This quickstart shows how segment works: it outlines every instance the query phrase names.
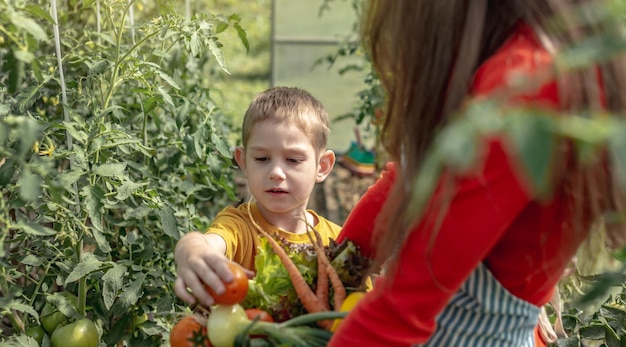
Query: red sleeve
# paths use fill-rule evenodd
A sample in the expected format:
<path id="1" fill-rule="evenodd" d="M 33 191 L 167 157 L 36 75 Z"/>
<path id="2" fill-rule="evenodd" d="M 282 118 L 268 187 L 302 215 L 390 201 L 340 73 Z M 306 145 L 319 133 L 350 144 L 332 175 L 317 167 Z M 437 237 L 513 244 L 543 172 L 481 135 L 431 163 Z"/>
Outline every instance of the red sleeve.
<path id="1" fill-rule="evenodd" d="M 362 254 L 373 258 L 375 253 L 375 242 L 372 237 L 376 219 L 392 187 L 395 180 L 395 165 L 391 162 L 386 164 L 381 176 L 366 192 L 360 199 L 348 216 L 336 241 L 340 243 L 346 238 L 358 245 Z"/>
<path id="2" fill-rule="evenodd" d="M 335 334 L 329 346 L 405 346 L 426 341 L 435 329 L 435 318 L 473 270 L 487 255 L 507 228 L 528 204 L 530 199 L 509 162 L 500 142 L 494 141 L 488 145 L 487 158 L 482 173 L 458 181 L 451 197 L 438 189 L 432 199 L 422 221 L 411 234 L 404 247 L 396 274 L 393 278 L 381 277 L 373 289 L 350 314 Z M 430 243 L 430 231 L 434 230 L 434 222 L 439 216 L 437 207 L 442 201 L 450 202 L 436 235 L 434 243 Z"/>

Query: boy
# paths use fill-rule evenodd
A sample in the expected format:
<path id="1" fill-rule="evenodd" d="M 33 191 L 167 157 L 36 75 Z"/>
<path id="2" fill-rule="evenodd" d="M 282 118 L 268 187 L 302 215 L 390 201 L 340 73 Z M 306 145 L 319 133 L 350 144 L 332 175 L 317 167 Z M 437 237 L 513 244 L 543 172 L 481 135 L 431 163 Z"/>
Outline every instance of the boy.
<path id="1" fill-rule="evenodd" d="M 266 231 L 292 243 L 310 244 L 307 232 L 307 223 L 314 226 L 320 233 L 326 245 L 329 238 L 336 239 L 341 227 L 305 208 L 315 184 L 324 181 L 335 164 L 335 154 L 326 148 L 329 126 L 328 115 L 322 104 L 307 92 L 297 88 L 275 87 L 257 95 L 245 113 L 242 129 L 242 146 L 235 149 L 234 157 L 246 177 L 249 189 L 256 202 L 244 203 L 237 207 L 228 207 L 221 211 L 205 233 L 191 232 L 179 240 L 175 249 L 175 257 L 178 277 L 175 284 L 175 292 L 184 302 L 193 303 L 197 300 L 207 306 L 213 305 L 214 300 L 203 288 L 203 283 L 209 285 L 218 295 L 224 292 L 223 281 L 229 284 L 233 277 L 226 265 L 232 260 L 245 268 L 249 277 L 253 276 L 254 259 L 259 238 L 254 221 Z"/>

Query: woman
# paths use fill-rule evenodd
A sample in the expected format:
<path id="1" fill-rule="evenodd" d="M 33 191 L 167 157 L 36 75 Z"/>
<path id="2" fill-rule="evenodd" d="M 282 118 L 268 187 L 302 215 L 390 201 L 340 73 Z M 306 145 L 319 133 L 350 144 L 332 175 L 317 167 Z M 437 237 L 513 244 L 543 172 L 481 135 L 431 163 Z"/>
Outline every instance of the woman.
<path id="1" fill-rule="evenodd" d="M 561 138 L 553 147 L 551 170 L 547 178 L 552 189 L 546 196 L 537 193 L 513 147 L 503 133 L 480 139 L 482 150 L 473 170 L 462 172 L 444 170 L 428 203 L 420 209 L 410 203 L 416 189 L 411 183 L 419 172 L 437 133 L 468 100 L 498 96 L 503 108 L 522 106 L 534 107 L 546 113 L 567 113 L 587 109 L 623 112 L 626 107 L 623 90 L 625 82 L 623 61 L 613 61 L 602 66 L 555 77 L 555 52 L 594 33 L 615 34 L 619 24 L 600 10 L 606 10 L 605 2 L 591 1 L 551 0 L 449 0 L 427 1 L 403 0 L 370 0 L 365 19 L 364 40 L 387 94 L 386 116 L 382 140 L 392 158 L 399 164 L 370 188 L 348 218 L 338 242 L 347 237 L 363 244 L 371 243 L 377 266 L 386 265 L 385 274 L 342 324 L 331 340 L 330 346 L 534 346 L 533 334 L 541 306 L 548 302 L 563 271 L 589 233 L 590 227 L 608 211 L 623 213 L 624 195 L 609 168 L 607 154 L 601 152 L 595 165 L 584 165 L 577 158 L 570 142 Z M 622 224 L 608 229 L 615 246 L 620 245 L 626 234 Z M 510 87 L 519 75 L 532 80 L 522 91 Z M 361 233 L 372 223 L 377 223 L 373 238 Z M 574 5 L 588 5 L 581 10 Z"/>

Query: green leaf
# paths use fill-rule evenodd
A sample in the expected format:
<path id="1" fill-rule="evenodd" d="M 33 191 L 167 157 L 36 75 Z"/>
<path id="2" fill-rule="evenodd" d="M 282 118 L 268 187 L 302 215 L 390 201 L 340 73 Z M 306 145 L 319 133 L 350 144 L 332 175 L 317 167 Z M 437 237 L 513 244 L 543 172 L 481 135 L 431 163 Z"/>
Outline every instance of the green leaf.
<path id="1" fill-rule="evenodd" d="M 99 75 L 103 73 L 109 65 L 109 62 L 106 60 L 102 60 L 90 66 L 88 72 L 88 76 L 90 76 Z"/>
<path id="2" fill-rule="evenodd" d="M 125 181 L 118 187 L 117 192 L 116 199 L 120 201 L 126 200 L 128 198 L 136 191 L 142 187 L 146 186 L 149 183 L 136 183 L 129 181 Z"/>
<path id="3" fill-rule="evenodd" d="M 93 220 L 95 216 L 102 216 L 103 201 L 104 197 L 104 193 L 99 186 L 86 186 L 82 188 L 82 192 L 85 198 L 85 202 L 86 210 Z"/>
<path id="4" fill-rule="evenodd" d="M 129 286 L 125 288 L 119 298 L 121 303 L 124 308 L 127 308 L 135 304 L 143 292 L 143 288 L 146 275 L 145 273 L 139 273 L 137 279 L 132 282 Z"/>
<path id="5" fill-rule="evenodd" d="M 620 323 L 622 322 L 626 322 L 626 309 L 622 309 L 605 305 L 601 305 L 599 312 L 606 320 Z"/>
<path id="6" fill-rule="evenodd" d="M 204 133 L 200 127 L 193 135 L 195 153 L 198 159 L 199 158 L 200 159 L 204 157 L 203 152 L 203 143 L 205 139 Z"/>
<path id="7" fill-rule="evenodd" d="M 175 89 L 179 90 L 181 89 L 179 85 L 168 75 L 164 72 L 160 71 L 159 74 L 160 78 L 162 79 Z"/>
<path id="8" fill-rule="evenodd" d="M 581 327 L 579 331 L 580 337 L 582 339 L 597 340 L 601 340 L 605 338 L 605 325 L 597 323 L 592 323 L 588 325 Z"/>
<path id="9" fill-rule="evenodd" d="M 622 54 L 625 48 L 625 44 L 622 38 L 617 35 L 612 35 L 605 31 L 603 35 L 597 35 L 581 40 L 577 40 L 576 44 L 562 50 L 557 56 L 555 61 L 560 71 L 574 70 L 587 67 L 596 63 L 602 62 L 613 57 L 617 54 Z"/>
<path id="10" fill-rule="evenodd" d="M 40 177 L 32 173 L 28 167 L 26 167 L 20 176 L 18 183 L 19 183 L 19 193 L 21 198 L 25 201 L 30 202 L 36 200 L 40 195 L 40 191 L 42 181 Z"/>
<path id="11" fill-rule="evenodd" d="M 228 22 L 223 21 L 219 21 L 216 26 L 215 33 L 217 34 L 221 33 L 227 29 L 229 25 Z"/>
<path id="12" fill-rule="evenodd" d="M 246 53 L 249 53 L 249 43 L 246 32 L 244 30 L 240 25 L 239 23 L 234 23 L 233 25 L 237 32 L 239 38 L 242 43 L 246 49 Z"/>
<path id="13" fill-rule="evenodd" d="M 574 305 L 582 305 L 591 302 L 596 299 L 604 297 L 612 287 L 618 287 L 626 283 L 626 274 L 615 272 L 607 272 L 596 275 L 588 276 L 581 276 L 581 279 L 592 283 L 593 285 L 587 292 L 574 302 Z"/>
<path id="14" fill-rule="evenodd" d="M 25 113 L 35 102 L 39 92 L 41 85 L 27 87 L 20 91 L 18 96 L 19 100 L 18 107 L 18 111 L 21 113 Z"/>
<path id="15" fill-rule="evenodd" d="M 39 347 L 40 345 L 38 341 L 34 338 L 30 336 L 24 335 L 12 335 L 7 338 L 7 340 L 3 342 L 3 347 Z"/>
<path id="16" fill-rule="evenodd" d="M 102 293 L 105 306 L 108 309 L 110 309 L 123 285 L 124 276 L 126 275 L 128 270 L 126 266 L 116 263 L 113 268 L 111 268 L 104 274 L 102 278 L 103 282 L 103 291 Z"/>
<path id="17" fill-rule="evenodd" d="M 26 265 L 35 266 L 40 266 L 42 263 L 40 259 L 35 256 L 31 254 L 28 255 L 22 259 L 21 263 Z"/>
<path id="18" fill-rule="evenodd" d="M 166 103 L 172 106 L 175 106 L 171 96 L 167 92 L 163 87 L 159 86 L 157 89 L 157 91 L 163 98 Z"/>
<path id="19" fill-rule="evenodd" d="M 14 53 L 14 50 L 9 50 L 7 54 L 4 55 L 4 61 L 0 60 L 1 71 L 8 72 L 8 80 L 6 84 L 9 94 L 13 94 L 17 92 L 21 86 L 25 75 L 24 70 L 24 62 L 17 59 Z"/>
<path id="20" fill-rule="evenodd" d="M 219 49 L 215 40 L 210 40 L 208 44 L 209 49 L 211 53 L 215 58 L 222 70 L 227 73 L 230 74 L 230 73 L 226 65 L 226 64 L 223 52 Z"/>
<path id="21" fill-rule="evenodd" d="M 220 136 L 215 133 L 211 133 L 211 141 L 215 144 L 216 148 L 221 155 L 229 159 L 232 155 L 229 148 L 228 144 L 224 138 Z"/>
<path id="22" fill-rule="evenodd" d="M 195 32 L 191 35 L 190 39 L 189 44 L 191 51 L 191 53 L 193 57 L 197 57 L 201 50 L 201 47 L 199 38 L 197 32 Z"/>
<path id="23" fill-rule="evenodd" d="M 165 233 L 176 240 L 180 239 L 180 235 L 177 228 L 177 225 L 173 209 L 167 206 L 161 209 L 160 209 L 158 213 L 160 218 L 163 230 Z"/>
<path id="24" fill-rule="evenodd" d="M 571 336 L 565 339 L 559 339 L 557 342 L 557 346 L 560 347 L 580 347 L 580 342 L 578 337 L 576 336 Z"/>
<path id="25" fill-rule="evenodd" d="M 604 323 L 605 331 L 605 336 L 606 346 L 609 347 L 621 347 L 620 341 L 620 337 L 617 334 L 609 325 L 605 324 Z"/>
<path id="26" fill-rule="evenodd" d="M 37 313 L 31 305 L 26 305 L 19 301 L 13 301 L 12 299 L 6 307 L 3 307 L 3 310 L 9 311 L 12 310 L 27 313 L 34 317 L 38 317 Z"/>
<path id="27" fill-rule="evenodd" d="M 78 298 L 72 293 L 68 291 L 61 293 L 62 292 L 57 292 L 51 295 L 48 295 L 46 300 L 49 302 L 67 317 L 75 318 L 77 319 L 82 318 L 80 314 L 76 311 L 77 302 Z"/>
<path id="28" fill-rule="evenodd" d="M 409 204 L 410 208 L 409 214 L 414 220 L 408 222 L 414 222 L 422 215 L 423 209 L 426 203 L 430 198 L 437 185 L 443 166 L 442 161 L 435 153 L 430 152 L 426 158 L 422 167 L 417 176 L 413 181 L 414 191 Z"/>
<path id="29" fill-rule="evenodd" d="M 103 263 L 96 258 L 93 253 L 85 252 L 83 256 L 82 262 L 78 263 L 66 279 L 64 285 L 66 286 L 71 283 L 77 281 L 82 278 L 91 273 L 99 270 L 103 267 Z"/>
<path id="30" fill-rule="evenodd" d="M 0 105 L 0 117 L 5 116 L 8 114 L 11 108 L 10 107 L 8 104 L 2 104 L 4 105 Z M 2 143 L 1 141 L 0 144 Z"/>
<path id="31" fill-rule="evenodd" d="M 437 146 L 437 153 L 439 157 L 445 160 L 447 166 L 462 171 L 468 169 L 475 161 L 477 155 L 478 135 L 476 128 L 466 119 L 455 122 L 446 127 L 437 138 L 436 142 Z"/>
<path id="32" fill-rule="evenodd" d="M 116 345 L 116 342 L 121 341 L 124 335 L 127 331 L 133 317 L 130 315 L 124 315 L 119 319 L 107 333 L 103 338 L 104 338 L 107 346 L 111 346 Z M 133 341 L 132 345 L 141 345 L 134 342 Z M 142 346 L 137 347 L 149 347 L 146 345 Z"/>
<path id="33" fill-rule="evenodd" d="M 548 117 L 535 114 L 523 113 L 507 117 L 505 126 L 508 134 L 515 148 L 517 156 L 522 160 L 523 168 L 535 194 L 541 196 L 549 193 L 550 183 L 550 170 L 555 144 L 555 138 L 552 123 Z"/>
<path id="34" fill-rule="evenodd" d="M 85 175 L 85 172 L 81 170 L 72 170 L 70 171 L 66 171 L 59 175 L 58 179 L 60 184 L 67 189 L 80 179 L 81 176 Z"/>
<path id="35" fill-rule="evenodd" d="M 67 122 L 62 122 L 63 126 L 73 139 L 80 142 L 80 143 L 85 144 L 88 138 L 88 135 L 82 130 L 77 130 L 74 125 L 73 123 Z"/>
<path id="36" fill-rule="evenodd" d="M 103 252 L 107 253 L 111 251 L 111 248 L 103 234 L 104 229 L 102 223 L 104 203 L 104 192 L 100 186 L 84 186 L 80 193 L 86 198 L 84 204 L 91 221 L 93 228 L 90 228 L 99 247 Z"/>
<path id="37" fill-rule="evenodd" d="M 47 11 L 44 10 L 42 6 L 29 4 L 31 5 L 28 5 L 24 6 L 23 10 L 31 15 L 47 21 L 49 24 L 53 25 L 54 21 Z"/>
<path id="38" fill-rule="evenodd" d="M 15 228 L 23 230 L 26 233 L 35 236 L 49 236 L 57 234 L 55 230 L 44 226 L 40 224 L 34 223 L 31 222 L 27 223 L 21 220 L 15 224 Z"/>
<path id="39" fill-rule="evenodd" d="M 108 164 L 103 164 L 94 168 L 93 170 L 94 174 L 99 175 L 105 177 L 112 177 L 120 179 L 124 177 L 124 172 L 127 166 L 127 163 L 106 163 Z"/>
<path id="40" fill-rule="evenodd" d="M 48 39 L 48 35 L 46 33 L 39 24 L 38 24 L 32 19 L 24 16 L 18 13 L 13 13 L 10 17 L 11 23 L 17 27 L 25 31 L 31 35 L 36 39 L 40 41 L 45 41 Z"/>
<path id="41" fill-rule="evenodd" d="M 26 63 L 30 63 L 35 59 L 35 55 L 32 53 L 28 51 L 24 51 L 16 50 L 18 51 L 14 51 L 14 54 L 17 59 Z"/>

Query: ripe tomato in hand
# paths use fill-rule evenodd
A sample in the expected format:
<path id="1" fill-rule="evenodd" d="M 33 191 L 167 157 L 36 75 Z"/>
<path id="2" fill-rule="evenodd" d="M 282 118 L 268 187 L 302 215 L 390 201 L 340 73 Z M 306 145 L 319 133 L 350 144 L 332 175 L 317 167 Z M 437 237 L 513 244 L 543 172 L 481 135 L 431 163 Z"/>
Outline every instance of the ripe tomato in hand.
<path id="1" fill-rule="evenodd" d="M 233 305 L 242 302 L 246 297 L 248 290 L 248 278 L 241 266 L 229 262 L 228 266 L 233 275 L 233 280 L 229 283 L 224 282 L 225 290 L 222 294 L 218 294 L 209 286 L 205 284 L 204 285 L 205 290 L 214 298 L 216 304 L 223 305 Z"/>
<path id="2" fill-rule="evenodd" d="M 259 309 L 255 308 L 251 308 L 245 310 L 249 320 L 254 320 L 258 315 L 259 317 L 259 321 L 271 322 L 275 322 L 274 321 L 271 315 L 269 315 L 266 311 Z"/>
<path id="3" fill-rule="evenodd" d="M 190 315 L 183 318 L 175 324 L 170 333 L 169 339 L 171 347 L 212 347 L 208 338 L 206 325 L 199 322 L 195 317 Z"/>

